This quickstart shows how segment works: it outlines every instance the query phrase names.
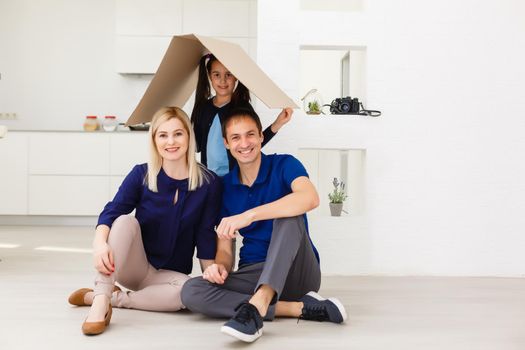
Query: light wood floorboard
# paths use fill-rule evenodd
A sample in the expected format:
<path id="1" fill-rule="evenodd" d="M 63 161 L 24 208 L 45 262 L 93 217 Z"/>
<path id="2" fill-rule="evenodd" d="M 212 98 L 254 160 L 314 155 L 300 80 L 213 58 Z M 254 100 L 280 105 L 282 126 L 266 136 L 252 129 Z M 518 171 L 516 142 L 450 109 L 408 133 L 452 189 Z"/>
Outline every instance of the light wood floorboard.
<path id="1" fill-rule="evenodd" d="M 349 321 L 343 325 L 283 319 L 265 323 L 263 337 L 253 344 L 240 343 L 218 332 L 223 320 L 208 319 L 190 312 L 162 313 L 115 309 L 109 329 L 102 336 L 88 337 L 81 335 L 80 327 L 88 310 L 67 305 L 67 295 L 78 287 L 89 287 L 94 275 L 91 265 L 91 254 L 84 252 L 59 252 L 34 249 L 44 246 L 90 249 L 93 228 L 79 227 L 0 227 L 0 349 L 236 349 L 240 348 L 297 350 L 304 349 L 434 349 L 445 350 L 460 349 L 525 350 L 525 279 L 497 278 L 419 277 L 323 277 L 321 295 L 338 297 L 348 309 Z M 20 244 L 15 248 L 6 248 L 4 244 Z"/>

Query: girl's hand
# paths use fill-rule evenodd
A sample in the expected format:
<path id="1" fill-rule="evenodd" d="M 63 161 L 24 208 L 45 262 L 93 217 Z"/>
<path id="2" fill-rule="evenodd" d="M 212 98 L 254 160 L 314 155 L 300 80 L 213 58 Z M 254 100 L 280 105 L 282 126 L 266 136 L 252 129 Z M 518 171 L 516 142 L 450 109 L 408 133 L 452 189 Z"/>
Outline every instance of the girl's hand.
<path id="1" fill-rule="evenodd" d="M 279 114 L 274 122 L 271 127 L 272 132 L 276 133 L 277 132 L 278 132 L 280 128 L 290 121 L 293 113 L 293 109 L 289 107 L 287 107 L 282 110 Z"/>
<path id="2" fill-rule="evenodd" d="M 224 284 L 225 281 L 228 276 L 228 272 L 225 267 L 221 264 L 216 264 L 214 263 L 206 268 L 204 272 L 202 278 L 212 283 L 220 284 Z"/>
<path id="3" fill-rule="evenodd" d="M 115 270 L 114 264 L 113 253 L 111 249 L 105 241 L 104 243 L 98 244 L 94 247 L 94 252 L 93 259 L 96 270 L 105 275 L 110 276 Z"/>

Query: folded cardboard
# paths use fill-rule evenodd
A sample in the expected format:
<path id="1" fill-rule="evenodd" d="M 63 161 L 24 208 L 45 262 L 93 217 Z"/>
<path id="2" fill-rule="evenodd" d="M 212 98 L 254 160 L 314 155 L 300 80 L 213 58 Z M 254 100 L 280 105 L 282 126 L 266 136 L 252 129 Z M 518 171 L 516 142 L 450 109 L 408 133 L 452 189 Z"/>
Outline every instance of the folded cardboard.
<path id="1" fill-rule="evenodd" d="M 125 125 L 132 125 L 150 121 L 155 112 L 162 107 L 169 106 L 183 106 L 196 88 L 198 76 L 198 69 L 200 58 L 207 53 L 211 53 L 240 81 L 269 108 L 283 108 L 287 107 L 298 108 L 294 101 L 290 98 L 267 76 L 240 46 L 234 43 L 200 35 L 190 34 L 191 35 L 174 36 L 161 62 L 157 71 L 140 102 Z"/>

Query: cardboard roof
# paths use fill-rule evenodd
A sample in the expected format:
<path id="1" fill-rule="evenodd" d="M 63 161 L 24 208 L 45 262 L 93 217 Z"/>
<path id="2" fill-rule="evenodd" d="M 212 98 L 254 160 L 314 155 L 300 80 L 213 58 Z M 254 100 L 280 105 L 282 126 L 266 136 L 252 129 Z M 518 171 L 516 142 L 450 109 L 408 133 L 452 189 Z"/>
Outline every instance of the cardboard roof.
<path id="1" fill-rule="evenodd" d="M 173 37 L 156 73 L 145 92 L 143 97 L 126 123 L 126 125 L 132 125 L 150 121 L 155 112 L 162 107 L 169 106 L 183 107 L 197 86 L 199 60 L 204 55 L 210 52 L 240 81 L 269 108 L 282 108 L 289 107 L 298 108 L 295 102 L 289 97 L 266 75 L 238 44 L 200 35 L 191 34 Z"/>

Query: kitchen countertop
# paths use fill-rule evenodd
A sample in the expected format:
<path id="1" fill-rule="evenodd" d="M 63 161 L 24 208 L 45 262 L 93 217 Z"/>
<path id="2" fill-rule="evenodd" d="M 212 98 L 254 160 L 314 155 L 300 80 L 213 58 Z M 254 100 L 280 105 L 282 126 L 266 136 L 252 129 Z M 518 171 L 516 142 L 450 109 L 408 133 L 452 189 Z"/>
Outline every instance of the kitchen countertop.
<path id="1" fill-rule="evenodd" d="M 16 130 L 8 129 L 8 133 L 13 132 L 19 132 L 40 133 L 77 133 L 98 134 L 111 134 L 132 133 L 139 133 L 148 132 L 146 131 L 132 131 L 128 129 L 108 132 L 103 130 L 94 131 L 74 130 L 26 130 L 20 129 L 22 130 Z"/>

